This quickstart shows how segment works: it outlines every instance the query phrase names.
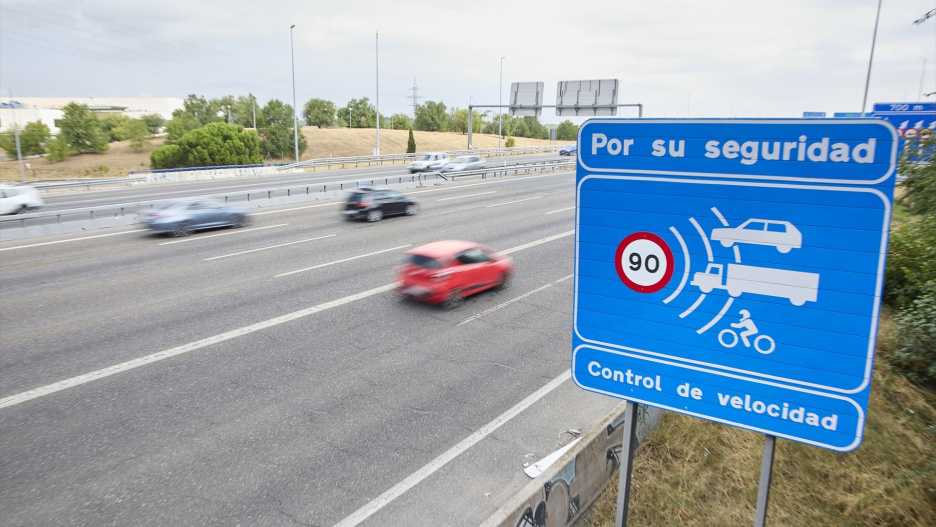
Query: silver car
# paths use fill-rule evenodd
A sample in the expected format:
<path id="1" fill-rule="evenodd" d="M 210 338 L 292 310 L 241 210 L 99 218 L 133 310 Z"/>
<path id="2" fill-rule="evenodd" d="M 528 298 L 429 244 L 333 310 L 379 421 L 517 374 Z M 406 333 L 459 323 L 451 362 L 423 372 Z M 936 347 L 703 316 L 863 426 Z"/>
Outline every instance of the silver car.
<path id="1" fill-rule="evenodd" d="M 443 173 L 466 171 L 476 170 L 484 168 L 486 165 L 485 160 L 483 157 L 475 155 L 467 155 L 465 156 L 458 156 L 442 168 Z"/>
<path id="2" fill-rule="evenodd" d="M 43 200 L 35 187 L 23 185 L 12 185 L 2 184 L 0 187 L 0 214 L 18 214 L 30 212 L 36 210 L 44 204 Z"/>
<path id="3" fill-rule="evenodd" d="M 199 197 L 178 199 L 167 202 L 156 209 L 139 213 L 141 218 L 148 228 L 160 233 L 167 233 L 171 236 L 176 237 L 187 236 L 196 230 L 228 226 L 234 228 L 242 227 L 248 225 L 250 220 L 247 210 L 241 207 L 228 204 L 216 198 Z"/>

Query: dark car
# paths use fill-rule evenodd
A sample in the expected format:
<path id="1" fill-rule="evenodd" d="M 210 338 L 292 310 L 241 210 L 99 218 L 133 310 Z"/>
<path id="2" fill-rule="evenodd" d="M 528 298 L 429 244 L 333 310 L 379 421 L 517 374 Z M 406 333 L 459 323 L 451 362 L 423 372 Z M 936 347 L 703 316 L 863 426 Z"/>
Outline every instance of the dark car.
<path id="1" fill-rule="evenodd" d="M 404 214 L 410 216 L 417 214 L 420 210 L 418 201 L 389 188 L 361 187 L 350 192 L 347 196 L 342 214 L 349 220 L 365 219 L 370 222 L 376 222 L 387 216 Z"/>
<path id="2" fill-rule="evenodd" d="M 396 295 L 433 304 L 441 304 L 447 308 L 454 308 L 461 304 L 465 297 L 493 287 L 505 285 L 513 276 L 514 266 L 512 259 L 500 254 L 481 244 L 463 240 L 446 240 L 427 244 L 406 251 L 407 261 L 398 269 Z"/>
<path id="3" fill-rule="evenodd" d="M 139 213 L 141 218 L 148 228 L 160 233 L 167 233 L 171 236 L 176 237 L 187 236 L 196 230 L 227 226 L 235 228 L 242 227 L 249 224 L 250 220 L 247 210 L 241 207 L 230 205 L 218 199 L 200 197 L 179 199 L 167 202 L 156 209 Z"/>
<path id="4" fill-rule="evenodd" d="M 559 155 L 568 155 L 573 156 L 577 154 L 577 145 L 570 145 L 562 147 L 559 151 Z"/>

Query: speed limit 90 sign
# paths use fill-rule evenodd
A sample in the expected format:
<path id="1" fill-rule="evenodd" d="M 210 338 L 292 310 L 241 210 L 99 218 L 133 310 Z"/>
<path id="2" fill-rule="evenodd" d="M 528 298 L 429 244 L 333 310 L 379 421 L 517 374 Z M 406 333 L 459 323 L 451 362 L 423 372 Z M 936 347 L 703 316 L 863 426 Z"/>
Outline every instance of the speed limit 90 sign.
<path id="1" fill-rule="evenodd" d="M 657 235 L 646 232 L 637 232 L 626 237 L 619 245 L 616 252 L 615 264 L 618 275 L 624 284 L 633 290 L 642 293 L 652 293 L 658 291 L 666 286 L 672 276 L 674 268 L 674 261 L 672 252 L 668 245 Z"/>

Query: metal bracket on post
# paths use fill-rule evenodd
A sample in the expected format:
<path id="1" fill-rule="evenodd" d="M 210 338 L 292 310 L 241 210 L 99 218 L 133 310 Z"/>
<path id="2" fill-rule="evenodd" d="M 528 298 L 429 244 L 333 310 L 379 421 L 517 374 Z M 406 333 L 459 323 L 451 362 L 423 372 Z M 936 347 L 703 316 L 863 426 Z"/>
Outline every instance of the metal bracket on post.
<path id="1" fill-rule="evenodd" d="M 633 454 L 637 443 L 635 434 L 639 404 L 627 400 L 625 411 L 625 418 L 623 426 L 622 455 L 619 479 L 616 519 L 614 525 L 618 527 L 626 527 L 632 469 Z"/>
<path id="2" fill-rule="evenodd" d="M 764 527 L 766 520 L 768 502 L 771 479 L 776 437 L 769 435 L 765 435 L 765 441 L 762 462 L 755 520 L 755 527 Z"/>

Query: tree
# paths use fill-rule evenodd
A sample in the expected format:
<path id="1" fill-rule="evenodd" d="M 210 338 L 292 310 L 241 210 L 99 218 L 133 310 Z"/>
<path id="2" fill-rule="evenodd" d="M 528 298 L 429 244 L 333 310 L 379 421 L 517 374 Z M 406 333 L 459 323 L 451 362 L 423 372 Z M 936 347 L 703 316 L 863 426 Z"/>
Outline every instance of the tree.
<path id="1" fill-rule="evenodd" d="M 558 125 L 557 130 L 557 140 L 562 141 L 573 141 L 577 140 L 578 126 L 574 125 L 570 120 L 565 120 Z"/>
<path id="2" fill-rule="evenodd" d="M 414 124 L 415 129 L 423 131 L 448 131 L 452 129 L 451 122 L 451 117 L 446 108 L 445 104 L 441 102 L 428 101 L 423 105 L 416 106 Z"/>
<path id="3" fill-rule="evenodd" d="M 153 169 L 167 168 L 259 164 L 263 161 L 259 148 L 259 140 L 256 131 L 246 131 L 241 127 L 219 122 L 209 124 L 185 134 L 176 145 L 167 145 L 154 150 L 150 157 Z"/>
<path id="4" fill-rule="evenodd" d="M 240 96 L 234 102 L 231 108 L 231 124 L 236 124 L 248 128 L 254 128 L 254 115 L 260 113 L 260 108 L 256 104 L 256 98 L 252 93 L 247 96 Z"/>
<path id="5" fill-rule="evenodd" d="M 172 144 L 176 142 L 187 133 L 201 127 L 202 124 L 195 116 L 185 112 L 178 113 L 173 111 L 174 117 L 166 124 L 167 136 L 167 144 Z"/>
<path id="6" fill-rule="evenodd" d="M 141 119 L 146 125 L 149 131 L 150 135 L 155 135 L 160 132 L 161 128 L 166 124 L 166 120 L 162 116 L 158 114 L 148 114 L 141 117 Z"/>
<path id="7" fill-rule="evenodd" d="M 68 145 L 60 137 L 56 137 L 47 142 L 48 154 L 47 159 L 54 163 L 65 159 L 69 156 Z"/>
<path id="8" fill-rule="evenodd" d="M 19 133 L 20 153 L 23 155 L 40 155 L 47 152 L 46 144 L 51 138 L 49 127 L 40 121 L 34 121 L 26 124 L 24 128 L 20 129 Z M 0 133 L 0 147 L 6 152 L 9 157 L 17 158 L 16 141 L 16 135 L 15 130 Z"/>
<path id="9" fill-rule="evenodd" d="M 262 110 L 262 122 L 258 122 L 258 130 L 260 134 L 260 150 L 265 157 L 290 157 L 295 155 L 294 116 L 292 107 L 275 99 L 267 103 Z M 299 155 L 307 149 L 307 141 L 302 133 L 298 137 Z"/>
<path id="10" fill-rule="evenodd" d="M 468 109 L 458 109 L 455 111 L 453 124 L 454 128 L 454 131 L 461 134 L 467 134 L 468 118 Z M 473 121 L 471 125 L 474 125 Z"/>
<path id="11" fill-rule="evenodd" d="M 112 135 L 116 137 L 119 141 L 129 140 L 131 149 L 140 151 L 150 146 L 152 134 L 150 133 L 150 129 L 142 119 L 126 119 L 112 131 Z"/>
<path id="12" fill-rule="evenodd" d="M 211 122 L 219 122 L 223 120 L 219 115 L 219 107 L 216 101 L 208 101 L 203 96 L 199 97 L 191 93 L 183 102 L 183 109 L 176 109 L 172 114 L 174 118 L 184 114 L 189 114 L 200 122 L 201 125 L 207 124 Z"/>
<path id="13" fill-rule="evenodd" d="M 327 127 L 331 127 L 335 125 L 336 108 L 333 102 L 322 99 L 313 98 L 306 103 L 302 114 L 306 125 L 320 128 Z"/>
<path id="14" fill-rule="evenodd" d="M 73 102 L 63 107 L 63 116 L 58 123 L 60 132 L 58 137 L 67 145 L 69 153 L 74 154 L 105 151 L 108 147 L 109 135 L 102 129 L 98 120 L 90 111 L 87 105 L 79 104 Z"/>
<path id="15" fill-rule="evenodd" d="M 100 127 L 108 136 L 109 143 L 123 140 L 114 133 L 114 130 L 121 126 L 126 121 L 131 118 L 121 114 L 108 114 L 98 120 Z"/>
<path id="16" fill-rule="evenodd" d="M 342 122 L 344 126 L 348 126 L 350 118 L 350 127 L 355 128 L 376 128 L 376 111 L 373 105 L 370 104 L 368 98 L 365 97 L 360 99 L 352 99 L 343 107 L 336 110 L 337 117 Z"/>
<path id="17" fill-rule="evenodd" d="M 406 153 L 416 153 L 416 145 L 414 137 L 412 128 L 410 128 L 409 133 Z"/>
<path id="18" fill-rule="evenodd" d="M 406 114 L 402 113 L 398 113 L 391 116 L 389 124 L 392 129 L 405 130 L 413 128 L 412 119 Z"/>

